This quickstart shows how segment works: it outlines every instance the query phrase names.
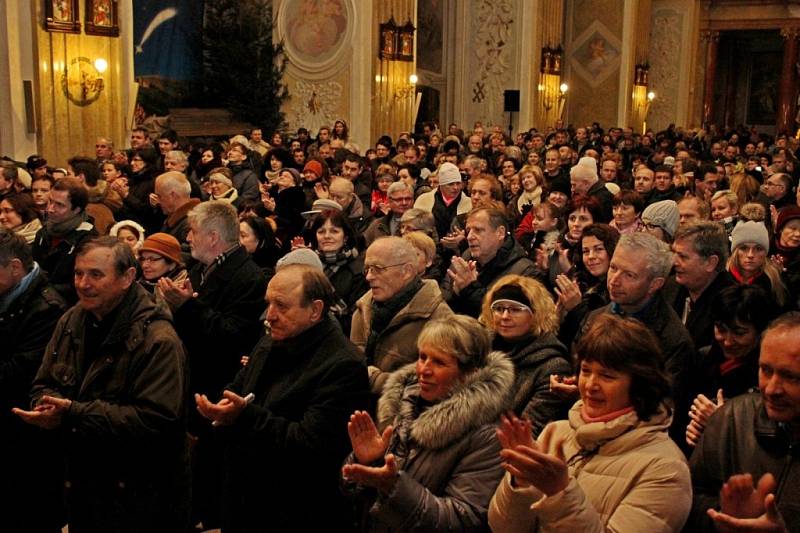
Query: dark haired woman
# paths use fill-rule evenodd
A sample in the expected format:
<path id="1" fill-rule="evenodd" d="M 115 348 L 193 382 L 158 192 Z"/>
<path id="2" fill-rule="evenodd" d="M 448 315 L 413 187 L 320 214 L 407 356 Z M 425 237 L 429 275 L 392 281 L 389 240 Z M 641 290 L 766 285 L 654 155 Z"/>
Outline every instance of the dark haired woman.
<path id="1" fill-rule="evenodd" d="M 672 421 L 669 378 L 664 369 L 658 341 L 650 330 L 638 321 L 604 313 L 595 319 L 577 345 L 579 399 L 569 412 L 569 419 L 550 423 L 534 443 L 530 431 L 530 423 L 514 417 L 503 417 L 497 435 L 503 447 L 501 454 L 507 473 L 494 495 L 489 512 L 489 525 L 496 531 L 582 531 L 679 532 L 688 517 L 692 501 L 691 479 L 685 457 L 666 432 Z"/>
<path id="2" fill-rule="evenodd" d="M 319 256 L 324 268 L 324 272 L 333 285 L 338 302 L 332 309 L 345 330 L 349 334 L 352 315 L 357 301 L 369 288 L 363 271 L 364 259 L 357 250 L 357 235 L 341 212 L 333 210 L 324 210 L 315 217 L 310 229 L 310 246 Z"/>
<path id="3" fill-rule="evenodd" d="M 687 444 L 695 446 L 707 423 L 708 419 L 725 400 L 757 389 L 760 337 L 777 310 L 763 287 L 748 285 L 735 285 L 723 289 L 714 297 L 711 307 L 711 317 L 714 322 L 714 341 L 711 346 L 699 350 L 694 384 L 688 391 L 693 402 L 689 414 L 691 420 L 686 432 Z"/>
<path id="4" fill-rule="evenodd" d="M 564 274 L 557 275 L 555 291 L 558 297 L 557 307 L 561 321 L 559 337 L 565 345 L 570 346 L 586 316 L 592 311 L 608 304 L 610 300 L 607 287 L 607 272 L 620 235 L 618 231 L 609 225 L 603 224 L 592 224 L 584 229 L 580 242 L 573 257 L 575 261 L 575 274 L 571 277 Z"/>
<path id="5" fill-rule="evenodd" d="M 112 188 L 117 191 L 123 199 L 125 212 L 144 226 L 148 234 L 157 232 L 161 227 L 163 220 L 163 216 L 160 210 L 153 207 L 150 202 L 150 196 L 154 191 L 155 180 L 160 162 L 160 157 L 158 151 L 152 147 L 134 149 L 130 160 L 131 174 L 129 180 L 118 179 L 112 184 Z"/>
<path id="6" fill-rule="evenodd" d="M 276 244 L 274 232 L 271 225 L 262 218 L 252 215 L 240 216 L 240 244 L 250 255 L 253 260 L 270 279 L 274 273 L 275 266 L 281 255 L 280 250 Z"/>
<path id="7" fill-rule="evenodd" d="M 10 195 L 4 198 L 0 202 L 0 226 L 1 226 L 23 237 L 28 244 L 32 244 L 37 233 L 42 227 L 41 223 L 32 198 L 26 192 L 14 195 Z"/>

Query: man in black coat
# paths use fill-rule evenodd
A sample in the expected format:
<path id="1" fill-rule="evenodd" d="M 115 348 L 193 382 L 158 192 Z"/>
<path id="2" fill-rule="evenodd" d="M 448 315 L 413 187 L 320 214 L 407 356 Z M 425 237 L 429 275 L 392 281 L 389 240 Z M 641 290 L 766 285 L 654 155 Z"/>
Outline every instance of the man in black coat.
<path id="1" fill-rule="evenodd" d="M 333 288 L 321 270 L 308 266 L 295 264 L 282 267 L 271 280 L 266 295 L 269 304 L 266 317 L 272 331 L 260 341 L 251 354 L 249 362 L 223 394 L 218 403 L 213 403 L 204 395 L 196 395 L 197 408 L 226 438 L 223 531 L 230 532 L 345 530 L 350 520 L 338 488 L 340 465 L 351 449 L 347 429 L 348 419 L 355 410 L 367 408 L 369 391 L 367 371 L 360 352 L 343 334 L 328 312 L 335 299 Z"/>
<path id="2" fill-rule="evenodd" d="M 517 274 L 541 279 L 541 273 L 526 256 L 524 251 L 508 232 L 509 225 L 504 213 L 495 208 L 480 208 L 472 210 L 467 218 L 466 231 L 469 248 L 462 257 L 457 256 L 452 259 L 443 291 L 443 296 L 454 312 L 465 314 L 477 318 L 480 314 L 482 300 L 487 291 L 498 279 L 508 274 Z"/>
<path id="3" fill-rule="evenodd" d="M 239 243 L 239 226 L 236 210 L 228 202 L 208 201 L 198 205 L 189 212 L 188 219 L 191 228 L 187 238 L 190 244 L 192 257 L 198 261 L 189 272 L 189 279 L 182 283 L 176 283 L 165 277 L 159 283 L 163 293 L 173 312 L 176 328 L 187 349 L 191 373 L 190 390 L 195 393 L 217 396 L 239 371 L 241 357 L 249 353 L 264 332 L 260 319 L 265 307 L 266 277 Z M 218 527 L 221 483 L 221 449 L 216 437 L 192 410 L 189 421 L 190 432 L 196 437 L 193 501 L 196 519 L 208 528 Z"/>
<path id="4" fill-rule="evenodd" d="M 56 447 L 43 430 L 28 425 L 11 413 L 11 408 L 27 406 L 30 387 L 57 322 L 67 307 L 66 302 L 48 282 L 46 275 L 33 260 L 30 247 L 21 236 L 0 229 L 0 344 L 3 348 L 0 355 L 0 435 L 0 457 L 2 461 L 0 481 L 0 488 L 5 496 L 0 502 L 0 512 L 8 530 L 22 531 L 28 528 L 35 530 L 58 530 L 62 524 L 60 491 L 63 483 L 58 466 L 59 455 L 53 452 Z M 29 497 L 35 493 L 38 498 Z"/>

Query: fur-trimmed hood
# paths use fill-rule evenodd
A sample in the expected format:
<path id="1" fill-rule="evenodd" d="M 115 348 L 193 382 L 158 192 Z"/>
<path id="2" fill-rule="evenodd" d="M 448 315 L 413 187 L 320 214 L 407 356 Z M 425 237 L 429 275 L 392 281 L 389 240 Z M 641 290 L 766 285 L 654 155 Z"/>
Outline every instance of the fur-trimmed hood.
<path id="1" fill-rule="evenodd" d="M 500 414 L 510 406 L 511 389 L 514 383 L 514 367 L 510 359 L 503 352 L 493 351 L 488 356 L 486 365 L 468 374 L 463 382 L 454 388 L 450 396 L 431 406 L 414 418 L 416 405 L 420 399 L 415 364 L 406 365 L 391 375 L 385 385 L 378 406 L 378 419 L 381 429 L 394 422 L 396 418 L 413 419 L 411 423 L 411 437 L 423 447 L 434 449 L 443 448 L 472 431 L 484 425 L 498 422 Z"/>

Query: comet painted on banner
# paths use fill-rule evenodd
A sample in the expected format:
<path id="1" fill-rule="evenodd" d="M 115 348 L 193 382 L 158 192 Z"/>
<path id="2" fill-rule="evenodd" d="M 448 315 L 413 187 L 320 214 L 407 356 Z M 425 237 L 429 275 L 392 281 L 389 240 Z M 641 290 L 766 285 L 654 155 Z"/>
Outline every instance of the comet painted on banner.
<path id="1" fill-rule="evenodd" d="M 152 20 L 144 33 L 140 42 L 135 48 L 136 54 L 143 53 L 143 47 L 145 43 L 156 29 L 161 25 L 173 18 L 177 16 L 178 12 L 176 8 L 168 8 L 159 12 Z"/>

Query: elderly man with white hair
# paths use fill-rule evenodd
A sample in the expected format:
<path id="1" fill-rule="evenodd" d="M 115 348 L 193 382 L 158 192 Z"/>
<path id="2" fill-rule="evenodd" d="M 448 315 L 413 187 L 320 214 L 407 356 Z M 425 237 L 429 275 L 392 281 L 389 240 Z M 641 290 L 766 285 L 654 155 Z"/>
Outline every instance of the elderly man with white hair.
<path id="1" fill-rule="evenodd" d="M 586 156 L 581 158 L 578 162 L 570 171 L 570 180 L 572 196 L 580 195 L 584 195 L 596 198 L 601 206 L 601 218 L 595 222 L 609 223 L 613 217 L 613 195 L 606 187 L 605 182 L 598 178 L 597 161 L 591 157 Z"/>

